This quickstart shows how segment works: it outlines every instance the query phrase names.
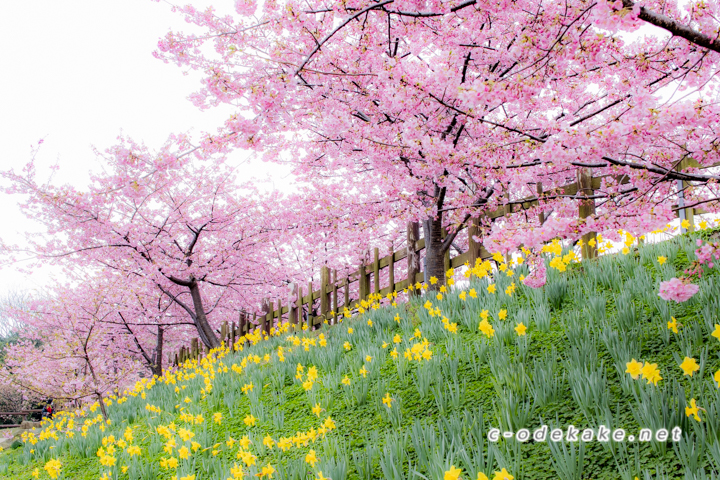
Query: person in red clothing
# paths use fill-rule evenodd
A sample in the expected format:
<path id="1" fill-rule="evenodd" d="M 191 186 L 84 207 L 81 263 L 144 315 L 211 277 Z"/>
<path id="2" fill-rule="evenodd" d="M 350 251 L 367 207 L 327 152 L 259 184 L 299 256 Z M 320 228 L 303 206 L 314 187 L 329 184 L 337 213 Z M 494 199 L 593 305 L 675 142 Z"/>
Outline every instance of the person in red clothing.
<path id="1" fill-rule="evenodd" d="M 43 418 L 52 418 L 54 411 L 53 404 L 52 406 L 53 400 L 49 399 L 45 407 L 43 408 L 42 415 Z"/>

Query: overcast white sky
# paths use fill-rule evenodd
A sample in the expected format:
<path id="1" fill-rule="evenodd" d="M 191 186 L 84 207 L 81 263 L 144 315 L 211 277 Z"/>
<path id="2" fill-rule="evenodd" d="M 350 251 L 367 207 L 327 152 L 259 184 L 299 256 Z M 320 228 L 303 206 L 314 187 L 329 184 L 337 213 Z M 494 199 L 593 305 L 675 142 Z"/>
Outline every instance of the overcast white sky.
<path id="1" fill-rule="evenodd" d="M 169 30 L 187 30 L 190 26 L 166 4 L 142 0 L 24 0 L 4 3 L 0 23 L 0 115 L 0 169 L 20 169 L 30 158 L 30 146 L 45 138 L 37 161 L 41 175 L 47 176 L 49 166 L 57 162 L 60 168 L 54 179 L 81 187 L 87 180 L 87 172 L 97 164 L 91 145 L 101 150 L 113 145 L 121 132 L 152 147 L 159 147 L 172 132 L 215 130 L 227 115 L 228 109 L 200 112 L 185 98 L 199 87 L 198 75 L 184 76 L 177 66 L 163 63 L 152 56 L 158 40 Z M 20 242 L 22 233 L 34 227 L 18 212 L 17 198 L 0 195 L 0 239 L 14 243 Z M 37 288 L 48 280 L 48 272 L 41 272 L 31 277 L 11 267 L 5 267 L 0 270 L 0 297 L 9 288 Z M 248 165 L 248 174 L 265 175 L 269 170 L 256 161 Z M 211 2 L 192 0 L 194 5 L 202 6 Z M 235 157 L 239 160 L 246 156 L 240 151 Z"/>

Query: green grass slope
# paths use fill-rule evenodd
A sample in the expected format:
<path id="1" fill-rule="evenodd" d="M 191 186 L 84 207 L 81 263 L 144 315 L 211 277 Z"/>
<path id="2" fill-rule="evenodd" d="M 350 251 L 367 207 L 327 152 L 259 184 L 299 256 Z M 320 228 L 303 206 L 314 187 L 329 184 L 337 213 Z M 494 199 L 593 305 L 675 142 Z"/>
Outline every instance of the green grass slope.
<path id="1" fill-rule="evenodd" d="M 450 291 L 439 301 L 433 293 L 395 307 L 369 308 L 364 314 L 316 332 L 283 333 L 242 349 L 138 385 L 134 391 L 108 405 L 109 425 L 94 408 L 80 416 L 59 416 L 42 434 L 27 438 L 22 446 L 0 454 L 0 477 L 10 479 L 50 478 L 83 479 L 166 479 L 225 480 L 229 478 L 456 479 L 610 479 L 718 478 L 712 471 L 720 471 L 720 392 L 712 376 L 720 367 L 720 341 L 712 336 L 720 309 L 720 283 L 712 274 L 700 280 L 700 293 L 682 305 L 658 298 L 659 282 L 679 275 L 694 257 L 694 239 L 687 236 L 660 244 L 643 246 L 629 253 L 571 265 L 564 274 L 549 269 L 547 286 L 533 291 L 516 280 L 526 269 L 517 268 L 513 277 L 497 274 L 497 293 L 488 293 L 487 278 Z M 595 430 L 601 425 L 637 436 L 641 429 L 682 428 L 682 440 L 603 442 L 487 440 L 491 428 L 515 432 L 525 428 L 531 432 L 541 426 Z M 624 372 L 631 359 L 657 365 L 662 379 L 655 385 Z M 700 369 L 689 376 L 679 367 L 686 356 L 695 359 Z M 495 334 L 490 338 L 478 329 L 484 309 Z M 695 399 L 701 421 L 685 414 L 691 399 Z M 504 291 L 514 279 L 518 287 L 510 297 Z M 515 329 L 520 322 L 529 328 L 523 337 Z M 675 317 L 678 334 L 666 326 Z M 669 259 L 661 266 L 658 255 Z"/>

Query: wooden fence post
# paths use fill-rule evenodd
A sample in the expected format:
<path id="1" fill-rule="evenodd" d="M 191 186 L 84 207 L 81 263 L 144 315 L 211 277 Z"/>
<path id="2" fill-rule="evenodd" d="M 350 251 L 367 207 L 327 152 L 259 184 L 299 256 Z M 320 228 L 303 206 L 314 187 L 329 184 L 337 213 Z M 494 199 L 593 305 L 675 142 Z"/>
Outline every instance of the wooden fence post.
<path id="1" fill-rule="evenodd" d="M 302 297 L 303 299 L 302 287 L 298 285 L 298 295 L 296 303 L 297 307 L 297 318 L 298 320 L 296 325 L 297 329 L 302 327 L 303 317 L 303 302 Z"/>
<path id="2" fill-rule="evenodd" d="M 259 327 L 261 332 L 265 331 L 265 327 L 267 322 L 267 315 L 269 308 L 269 299 L 264 297 L 261 301 L 261 312 L 259 320 L 260 320 Z"/>
<path id="3" fill-rule="evenodd" d="M 450 268 L 450 248 L 448 248 L 445 253 L 443 258 L 444 264 L 444 271 L 447 272 Z M 443 239 L 444 240 L 447 236 L 447 231 L 445 227 L 443 227 L 441 231 L 441 239 Z"/>
<path id="4" fill-rule="evenodd" d="M 196 338 L 192 338 L 191 341 L 191 356 L 195 361 L 198 357 L 198 339 Z"/>
<path id="5" fill-rule="evenodd" d="M 577 171 L 578 193 L 580 197 L 588 197 L 593 195 L 594 191 L 592 187 L 592 174 L 589 168 L 579 168 Z M 590 241 L 596 239 L 596 232 L 591 232 L 582 236 L 583 245 L 582 246 L 582 255 L 583 259 L 597 258 L 597 245 L 590 245 Z M 595 203 L 594 199 L 586 199 L 580 201 L 579 212 L 579 217 L 583 219 L 595 214 Z"/>
<path id="6" fill-rule="evenodd" d="M 395 292 L 395 283 L 394 268 L 394 264 L 395 258 L 394 260 L 395 253 L 392 245 L 391 244 L 390 251 L 388 269 L 390 291 L 390 295 Z"/>
<path id="7" fill-rule="evenodd" d="M 359 301 L 364 300 L 367 296 L 369 292 L 368 278 L 366 272 L 364 259 L 360 264 L 358 270 L 359 294 Z"/>
<path id="8" fill-rule="evenodd" d="M 221 326 L 221 328 L 220 341 L 225 343 L 226 347 L 228 343 L 229 333 L 228 326 L 228 322 L 224 321 Z"/>
<path id="9" fill-rule="evenodd" d="M 333 325 L 337 323 L 338 313 L 338 299 L 337 270 L 333 268 L 332 283 L 332 297 L 333 301 L 332 306 L 332 323 Z"/>
<path id="10" fill-rule="evenodd" d="M 375 247 L 374 249 L 373 272 L 374 293 L 377 295 L 380 291 L 379 260 L 379 248 Z"/>
<path id="11" fill-rule="evenodd" d="M 299 313 L 297 297 L 294 301 L 292 300 L 293 296 L 298 297 L 298 284 L 294 282 L 289 285 L 290 287 L 290 298 L 288 304 L 288 320 L 290 324 L 293 328 L 297 326 L 298 323 Z"/>
<path id="12" fill-rule="evenodd" d="M 331 309 L 331 303 L 330 282 L 330 270 L 326 265 L 321 268 L 320 302 L 320 312 L 324 320 L 329 320 L 329 313 Z"/>
<path id="13" fill-rule="evenodd" d="M 239 322 L 239 336 L 243 336 L 246 335 L 247 331 L 247 325 L 249 320 L 248 315 L 247 313 L 243 312 L 240 313 Z"/>
<path id="14" fill-rule="evenodd" d="M 275 328 L 277 334 L 277 330 L 281 327 L 282 323 L 282 300 L 278 298 L 277 317 L 277 323 Z"/>
<path id="15" fill-rule="evenodd" d="M 509 202 L 511 202 L 511 197 L 508 191 L 504 196 L 506 203 L 504 207 L 504 216 L 510 216 L 513 212 L 513 204 Z M 509 268 L 512 262 L 512 252 L 508 250 L 505 256 L 505 262 Z"/>
<path id="16" fill-rule="evenodd" d="M 312 329 L 314 325 L 314 317 L 312 309 L 314 301 L 313 294 L 313 285 L 311 280 L 308 284 L 308 306 L 307 323 L 308 329 Z"/>
<path id="17" fill-rule="evenodd" d="M 344 287 L 344 306 L 345 308 L 349 308 L 350 304 L 349 293 L 349 287 L 350 281 L 349 277 L 346 277 Z"/>
<path id="18" fill-rule="evenodd" d="M 268 300 L 268 305 L 267 309 L 268 311 L 265 317 L 265 321 L 263 333 L 269 336 L 270 330 L 273 324 L 274 315 L 273 302 Z"/>
<path id="19" fill-rule="evenodd" d="M 419 292 L 415 292 L 414 288 L 409 288 L 416 283 L 416 277 L 420 270 L 419 254 L 416 249 L 416 245 L 419 235 L 419 226 L 418 222 L 408 222 L 407 227 L 407 261 L 408 283 L 408 291 L 411 296 L 419 295 Z"/>

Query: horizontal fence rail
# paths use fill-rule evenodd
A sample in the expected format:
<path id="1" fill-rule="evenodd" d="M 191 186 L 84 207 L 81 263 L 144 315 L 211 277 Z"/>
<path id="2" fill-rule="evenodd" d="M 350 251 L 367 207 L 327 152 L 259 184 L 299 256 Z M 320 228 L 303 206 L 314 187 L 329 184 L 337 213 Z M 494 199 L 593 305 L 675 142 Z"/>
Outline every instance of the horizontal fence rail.
<path id="1" fill-rule="evenodd" d="M 301 285 L 293 284 L 297 300 L 288 305 L 283 305 L 281 301 L 263 300 L 261 313 L 249 314 L 241 311 L 237 322 L 223 322 L 220 332 L 220 341 L 232 347 L 241 337 L 258 330 L 269 335 L 273 324 L 282 324 L 285 314 L 289 323 L 298 328 L 305 324 L 310 328 L 317 328 L 326 321 L 331 325 L 337 323 L 341 309 L 350 309 L 373 293 L 383 296 L 404 291 L 410 284 L 423 283 L 425 273 L 420 269 L 419 254 L 425 247 L 425 238 L 419 238 L 417 224 L 408 223 L 407 247 L 380 258 L 378 248 L 373 249 L 373 261 L 359 265 L 358 269 L 338 280 L 336 271 L 322 266 L 319 289 L 314 289 L 312 280 L 304 291 Z M 541 205 L 543 199 L 551 199 L 559 195 L 572 197 L 581 201 L 578 211 L 578 218 L 586 218 L 595 212 L 594 192 L 601 188 L 604 177 L 593 177 L 588 173 L 579 172 L 577 182 L 544 191 L 541 183 L 537 183 L 537 196 L 511 201 L 491 212 L 483 214 L 482 218 L 495 219 Z M 479 218 L 471 218 L 468 224 L 459 226 L 459 230 L 468 229 L 468 250 L 451 258 L 449 248 L 445 256 L 445 269 L 460 267 L 467 263 L 474 265 L 477 259 L 489 259 L 493 256 L 478 242 L 473 239 L 479 232 Z M 189 347 L 183 347 L 169 358 L 170 364 L 179 365 L 188 360 L 197 360 L 210 350 L 197 338 L 193 338 Z M 583 236 L 582 258 L 593 258 L 597 256 L 597 246 L 588 245 L 588 241 L 596 236 L 594 232 Z M 676 213 L 682 219 L 688 219 L 693 226 L 693 217 L 707 212 L 700 208 L 681 208 Z M 407 260 L 408 277 L 398 282 L 395 278 L 395 264 Z M 629 179 L 626 175 L 610 176 L 621 185 L 629 183 Z M 387 285 L 381 286 L 380 273 L 387 268 Z M 314 302 L 320 300 L 320 315 L 312 315 Z M 356 298 L 351 298 L 350 285 L 358 283 Z M 698 164 L 685 161 L 679 170 Z M 543 213 L 539 213 L 541 224 L 545 218 Z M 307 306 L 307 315 L 303 315 Z"/>

